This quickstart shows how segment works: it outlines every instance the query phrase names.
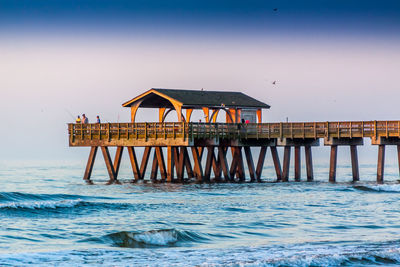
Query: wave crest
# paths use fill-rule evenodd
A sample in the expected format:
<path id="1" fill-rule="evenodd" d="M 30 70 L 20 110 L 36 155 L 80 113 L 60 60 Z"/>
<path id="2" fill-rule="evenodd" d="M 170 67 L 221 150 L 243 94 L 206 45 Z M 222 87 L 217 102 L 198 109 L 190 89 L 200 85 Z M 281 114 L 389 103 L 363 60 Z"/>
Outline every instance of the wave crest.
<path id="1" fill-rule="evenodd" d="M 162 229 L 160 230 L 153 230 L 142 232 L 131 232 L 125 231 L 109 234 L 100 238 L 89 239 L 83 241 L 89 241 L 111 243 L 112 246 L 132 248 L 161 247 L 167 246 L 168 247 L 179 246 L 180 243 L 197 242 L 205 242 L 208 238 L 193 232 L 185 231 L 181 231 L 174 229 Z"/>
<path id="2" fill-rule="evenodd" d="M 400 184 L 384 184 L 382 185 L 362 185 L 354 186 L 354 188 L 361 191 L 374 192 L 381 192 L 392 193 L 396 193 L 400 192 Z"/>
<path id="3" fill-rule="evenodd" d="M 79 199 L 76 200 L 70 200 L 48 201 L 44 201 L 22 202 L 12 202 L 0 204 L 0 209 L 49 209 L 64 208 L 68 208 L 73 207 L 83 202 Z"/>

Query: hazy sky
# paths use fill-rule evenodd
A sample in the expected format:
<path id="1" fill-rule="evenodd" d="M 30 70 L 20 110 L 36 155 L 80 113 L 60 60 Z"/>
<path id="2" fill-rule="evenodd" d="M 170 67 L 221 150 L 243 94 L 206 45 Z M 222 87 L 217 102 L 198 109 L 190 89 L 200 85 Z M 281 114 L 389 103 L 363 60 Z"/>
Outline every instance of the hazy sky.
<path id="1" fill-rule="evenodd" d="M 160 1 L 46 0 L 0 1 L 0 117 L 2 121 L 0 159 L 12 158 L 59 159 L 87 156 L 87 149 L 68 148 L 66 123 L 74 121 L 71 116 L 86 113 L 92 121 L 97 113 L 106 121 L 129 121 L 130 111 L 121 107 L 122 103 L 152 87 L 241 91 L 271 105 L 271 110 L 264 112 L 264 121 L 283 121 L 288 117 L 290 121 L 369 120 L 400 120 L 399 111 L 400 87 L 399 83 L 400 63 L 400 1 L 326 1 L 322 0 L 306 1 L 188 1 L 180 0 Z M 156 120 L 155 115 L 144 110 L 137 114 L 141 120 Z"/>

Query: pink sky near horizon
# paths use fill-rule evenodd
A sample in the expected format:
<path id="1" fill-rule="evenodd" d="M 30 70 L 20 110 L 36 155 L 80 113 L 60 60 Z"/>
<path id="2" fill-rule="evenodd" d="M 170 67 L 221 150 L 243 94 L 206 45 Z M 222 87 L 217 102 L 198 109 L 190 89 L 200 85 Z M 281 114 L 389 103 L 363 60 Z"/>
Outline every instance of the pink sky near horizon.
<path id="1" fill-rule="evenodd" d="M 200 38 L 113 38 L 109 39 L 99 37 L 61 38 L 2 37 L 0 41 L 0 117 L 7 130 L 0 131 L 0 138 L 3 144 L 0 155 L 0 159 L 38 156 L 43 159 L 85 157 L 88 151 L 68 148 L 66 123 L 73 121 L 70 115 L 86 113 L 92 121 L 98 113 L 104 121 L 129 121 L 130 111 L 121 107 L 122 103 L 152 87 L 240 91 L 271 105 L 271 109 L 264 112 L 264 121 L 285 121 L 287 116 L 290 121 L 365 120 L 400 120 L 397 103 L 400 96 L 398 79 L 400 67 L 399 39 L 383 40 L 364 38 L 303 39 L 284 37 L 231 39 L 224 37 L 204 40 Z M 141 120 L 156 120 L 154 113 L 145 110 L 138 113 Z M 276 85 L 271 84 L 276 79 Z"/>

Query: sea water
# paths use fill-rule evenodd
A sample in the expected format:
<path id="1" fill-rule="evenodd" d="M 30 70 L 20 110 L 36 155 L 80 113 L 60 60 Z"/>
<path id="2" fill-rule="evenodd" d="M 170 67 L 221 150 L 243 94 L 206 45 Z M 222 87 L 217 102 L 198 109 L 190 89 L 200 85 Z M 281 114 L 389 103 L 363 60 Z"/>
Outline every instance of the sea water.
<path id="1" fill-rule="evenodd" d="M 92 186 L 81 180 L 85 164 L 81 162 L 2 162 L 0 166 L 0 266 L 193 266 L 353 266 L 400 265 L 400 189 L 397 166 L 386 166 L 386 184 L 376 185 L 376 165 L 361 165 L 361 182 L 351 183 L 351 167 L 343 164 L 338 170 L 338 182 L 334 184 L 328 183 L 328 164 L 315 165 L 315 182 L 274 183 L 274 171 L 272 167 L 265 167 L 263 173 L 264 183 L 220 184 L 175 184 L 129 183 L 133 176 L 127 166 L 121 166 L 121 184 L 106 185 L 107 173 L 102 164 L 96 165 L 93 175 L 95 182 Z"/>

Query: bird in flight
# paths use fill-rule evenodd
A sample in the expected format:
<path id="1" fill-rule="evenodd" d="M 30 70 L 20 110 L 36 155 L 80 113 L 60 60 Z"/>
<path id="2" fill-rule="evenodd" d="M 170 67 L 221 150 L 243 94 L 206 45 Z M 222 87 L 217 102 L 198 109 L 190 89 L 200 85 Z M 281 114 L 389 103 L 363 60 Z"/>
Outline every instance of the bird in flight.
<path id="1" fill-rule="evenodd" d="M 275 85 L 276 85 L 276 81 L 273 81 L 272 84 Z"/>

